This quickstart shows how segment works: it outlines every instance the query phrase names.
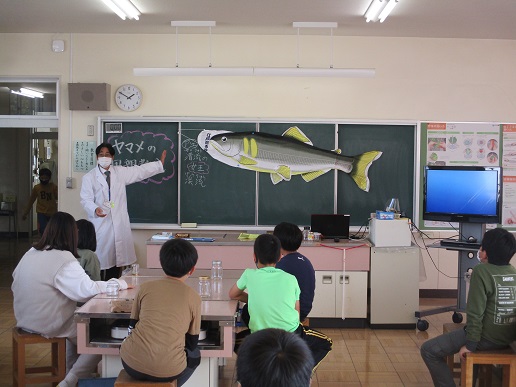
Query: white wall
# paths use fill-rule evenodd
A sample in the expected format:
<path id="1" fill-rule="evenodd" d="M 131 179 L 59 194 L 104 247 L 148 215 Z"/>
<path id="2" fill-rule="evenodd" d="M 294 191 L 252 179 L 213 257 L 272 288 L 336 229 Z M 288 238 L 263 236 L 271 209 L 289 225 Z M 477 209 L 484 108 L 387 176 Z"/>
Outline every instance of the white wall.
<path id="1" fill-rule="evenodd" d="M 511 40 L 482 40 L 354 37 L 334 37 L 334 68 L 376 68 L 376 77 L 369 79 L 321 78 L 195 77 L 186 78 L 160 77 L 133 77 L 133 67 L 174 67 L 176 62 L 175 35 L 33 34 L 0 34 L 0 76 L 60 76 L 61 122 L 59 130 L 59 207 L 78 218 L 85 216 L 79 204 L 81 173 L 71 173 L 71 145 L 74 140 L 93 140 L 85 134 L 87 125 L 97 125 L 97 116 L 176 116 L 261 118 L 332 119 L 378 122 L 399 121 L 479 121 L 516 122 L 515 96 L 513 92 L 516 88 L 516 45 Z M 294 67 L 297 63 L 297 36 L 236 36 L 212 35 L 212 63 L 214 67 L 262 66 L 267 67 Z M 110 112 L 96 112 L 68 111 L 67 82 L 105 82 L 111 84 L 113 93 L 120 84 L 133 83 L 143 89 L 143 106 L 134 113 L 123 113 L 113 104 Z M 300 36 L 299 64 L 303 67 L 328 67 L 331 61 L 331 42 L 328 36 Z M 209 62 L 209 35 L 179 35 L 179 66 L 184 67 L 206 67 Z M 143 242 L 153 232 L 136 230 L 137 253 L 141 259 L 145 254 Z M 65 53 L 55 53 L 51 51 L 52 39 L 65 39 Z M 64 177 L 73 175 L 75 188 L 66 190 Z"/>

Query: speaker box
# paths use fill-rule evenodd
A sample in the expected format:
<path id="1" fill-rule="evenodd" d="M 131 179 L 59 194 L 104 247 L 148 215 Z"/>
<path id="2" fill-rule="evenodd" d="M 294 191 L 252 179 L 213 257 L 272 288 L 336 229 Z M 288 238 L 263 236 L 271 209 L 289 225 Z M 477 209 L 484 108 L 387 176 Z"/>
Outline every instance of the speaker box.
<path id="1" fill-rule="evenodd" d="M 69 101 L 69 109 L 73 110 L 109 111 L 111 106 L 111 85 L 106 83 L 68 83 Z"/>

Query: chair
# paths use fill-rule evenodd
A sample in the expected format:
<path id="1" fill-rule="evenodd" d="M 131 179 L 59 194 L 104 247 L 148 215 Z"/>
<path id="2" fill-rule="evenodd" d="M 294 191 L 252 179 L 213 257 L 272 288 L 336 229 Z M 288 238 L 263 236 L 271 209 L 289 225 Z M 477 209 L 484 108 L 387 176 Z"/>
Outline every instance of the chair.
<path id="1" fill-rule="evenodd" d="M 55 386 L 66 377 L 66 338 L 46 338 L 38 334 L 29 333 L 24 331 L 20 328 L 14 327 L 12 331 L 13 352 L 13 385 L 22 387 L 28 384 L 51 383 Z M 26 367 L 26 346 L 31 344 L 51 344 L 52 358 L 52 363 L 50 366 Z M 41 375 L 46 374 L 51 373 L 48 375 Z"/>
<path id="2" fill-rule="evenodd" d="M 467 352 L 465 361 L 462 362 L 461 373 L 461 387 L 466 387 L 473 386 L 473 373 L 474 365 L 492 365 L 496 364 L 503 365 L 503 387 L 509 387 L 516 383 L 516 353 L 510 348 L 507 349 L 494 351 L 483 351 L 468 353 Z"/>
<path id="3" fill-rule="evenodd" d="M 115 382 L 114 387 L 133 387 L 142 386 L 165 387 L 177 387 L 177 381 L 175 380 L 171 382 L 160 382 L 142 381 L 134 379 L 128 375 L 124 368 L 122 369 L 119 374 Z"/>

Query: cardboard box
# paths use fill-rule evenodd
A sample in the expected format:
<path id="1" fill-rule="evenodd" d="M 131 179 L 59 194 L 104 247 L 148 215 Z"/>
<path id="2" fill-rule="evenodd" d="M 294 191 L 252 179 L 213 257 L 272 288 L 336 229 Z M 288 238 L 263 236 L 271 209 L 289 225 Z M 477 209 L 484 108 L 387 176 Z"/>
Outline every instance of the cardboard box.
<path id="1" fill-rule="evenodd" d="M 375 219 L 371 219 L 370 223 L 369 238 L 375 247 L 402 247 L 411 245 L 412 236 L 408 219 L 403 219 L 383 220 Z"/>

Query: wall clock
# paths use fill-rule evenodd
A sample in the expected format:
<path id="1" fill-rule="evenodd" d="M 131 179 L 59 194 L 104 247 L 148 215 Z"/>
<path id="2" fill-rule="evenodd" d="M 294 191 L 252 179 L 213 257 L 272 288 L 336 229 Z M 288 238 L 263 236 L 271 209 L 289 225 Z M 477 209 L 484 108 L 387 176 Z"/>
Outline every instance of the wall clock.
<path id="1" fill-rule="evenodd" d="M 131 84 L 124 84 L 117 89 L 115 95 L 115 101 L 117 105 L 121 110 L 128 111 L 133 111 L 139 108 L 141 104 L 142 100 L 142 93 L 140 89 L 136 86 Z"/>

